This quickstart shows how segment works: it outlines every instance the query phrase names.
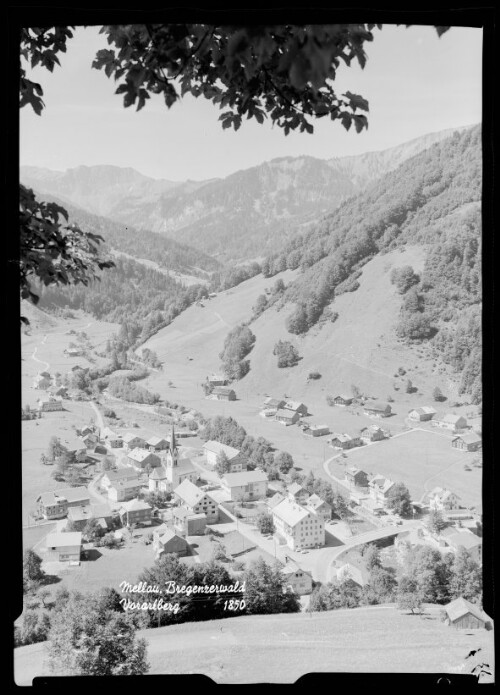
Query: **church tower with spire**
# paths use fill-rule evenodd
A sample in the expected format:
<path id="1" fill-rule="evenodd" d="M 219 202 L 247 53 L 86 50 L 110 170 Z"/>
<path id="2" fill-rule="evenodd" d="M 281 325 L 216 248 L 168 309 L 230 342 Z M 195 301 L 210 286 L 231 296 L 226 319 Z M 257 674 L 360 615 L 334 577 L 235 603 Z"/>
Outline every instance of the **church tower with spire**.
<path id="1" fill-rule="evenodd" d="M 175 436 L 174 426 L 172 423 L 172 428 L 170 446 L 169 450 L 167 454 L 167 467 L 177 467 L 178 463 L 179 453 L 177 448 Z"/>

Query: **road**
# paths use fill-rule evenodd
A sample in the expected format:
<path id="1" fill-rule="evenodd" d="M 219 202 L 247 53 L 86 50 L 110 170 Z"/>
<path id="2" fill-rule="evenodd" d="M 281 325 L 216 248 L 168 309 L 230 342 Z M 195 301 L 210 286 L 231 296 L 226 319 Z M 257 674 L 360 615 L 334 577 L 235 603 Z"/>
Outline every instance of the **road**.
<path id="1" fill-rule="evenodd" d="M 98 426 L 100 429 L 101 432 L 106 426 L 101 413 L 97 406 L 97 405 L 94 401 L 90 401 L 90 405 L 95 412 L 96 414 L 97 422 Z"/>

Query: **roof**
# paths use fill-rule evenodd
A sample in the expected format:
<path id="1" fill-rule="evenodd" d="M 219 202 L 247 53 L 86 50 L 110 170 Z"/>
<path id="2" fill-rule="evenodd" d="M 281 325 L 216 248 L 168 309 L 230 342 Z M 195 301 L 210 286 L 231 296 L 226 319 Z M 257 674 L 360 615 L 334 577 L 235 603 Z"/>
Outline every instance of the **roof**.
<path id="1" fill-rule="evenodd" d="M 367 402 L 364 406 L 365 410 L 386 411 L 387 409 L 390 411 L 392 410 L 391 406 L 388 404 L 377 402 L 369 404 Z"/>
<path id="2" fill-rule="evenodd" d="M 437 496 L 439 499 L 444 500 L 450 497 L 450 496 L 454 496 L 458 499 L 460 499 L 456 494 L 449 490 L 438 486 L 434 488 L 428 494 L 429 498 Z"/>
<path id="3" fill-rule="evenodd" d="M 330 441 L 334 441 L 337 440 L 341 442 L 347 442 L 352 440 L 351 436 L 345 433 L 334 433 L 334 434 L 330 440 Z"/>
<path id="4" fill-rule="evenodd" d="M 173 512 L 173 516 L 177 518 L 200 519 L 206 518 L 206 514 L 203 512 L 197 513 L 193 513 L 187 509 L 182 507 L 174 507 Z"/>
<path id="5" fill-rule="evenodd" d="M 351 466 L 346 469 L 346 473 L 350 473 L 351 475 L 355 476 L 360 473 L 364 473 L 362 474 L 366 475 L 366 473 L 360 469 L 354 466 Z"/>
<path id="6" fill-rule="evenodd" d="M 292 495 L 295 495 L 302 491 L 303 492 L 307 492 L 307 490 L 297 482 L 294 482 L 287 488 L 287 492 Z"/>
<path id="7" fill-rule="evenodd" d="M 473 444 L 482 442 L 482 436 L 475 432 L 470 432 L 458 436 L 453 438 L 453 442 L 457 439 L 461 439 L 463 441 L 467 444 Z"/>
<path id="8" fill-rule="evenodd" d="M 184 473 L 192 471 L 197 471 L 191 459 L 189 458 L 180 458 L 177 462 L 176 470 L 180 473 Z"/>
<path id="9" fill-rule="evenodd" d="M 415 408 L 414 408 L 409 411 L 410 413 L 412 412 L 416 412 L 419 414 L 435 414 L 436 412 L 437 411 L 433 408 L 428 406 L 423 406 Z"/>
<path id="10" fill-rule="evenodd" d="M 277 418 L 281 417 L 283 418 L 290 419 L 294 417 L 297 414 L 296 411 L 283 409 L 279 409 L 278 411 L 277 409 L 276 416 Z"/>
<path id="11" fill-rule="evenodd" d="M 143 437 L 140 436 L 134 433 L 128 432 L 121 436 L 123 440 L 126 444 L 127 443 L 137 438 L 142 440 L 144 441 Z"/>
<path id="12" fill-rule="evenodd" d="M 234 390 L 229 387 L 223 386 L 215 386 L 212 392 L 213 393 L 223 395 L 230 395 L 231 393 L 235 394 Z"/>
<path id="13" fill-rule="evenodd" d="M 72 522 L 80 521 L 92 518 L 92 513 L 90 507 L 86 506 L 77 506 L 68 508 L 68 517 Z"/>
<path id="14" fill-rule="evenodd" d="M 97 504 L 95 505 L 91 505 L 92 518 L 101 518 L 105 517 L 112 516 L 113 512 L 107 504 Z"/>
<path id="15" fill-rule="evenodd" d="M 142 448 L 136 448 L 129 452 L 127 457 L 137 462 L 142 462 L 151 456 L 155 456 L 156 455 L 146 449 Z"/>
<path id="16" fill-rule="evenodd" d="M 488 615 L 478 607 L 465 599 L 460 597 L 445 605 L 444 608 L 452 622 L 469 613 L 470 613 L 483 622 L 487 622 L 490 620 Z"/>
<path id="17" fill-rule="evenodd" d="M 61 438 L 61 444 L 66 447 L 70 451 L 81 451 L 86 449 L 84 442 L 80 439 L 76 437 L 72 437 L 71 435 L 68 437 Z"/>
<path id="18" fill-rule="evenodd" d="M 307 410 L 307 406 L 303 403 L 298 401 L 294 401 L 290 400 L 291 401 L 286 401 L 285 406 L 286 409 L 295 410 L 295 411 L 299 409 L 301 407 L 305 407 Z"/>
<path id="19" fill-rule="evenodd" d="M 186 478 L 180 485 L 175 488 L 174 493 L 184 502 L 189 506 L 193 507 L 201 501 L 205 495 L 210 496 Z"/>
<path id="20" fill-rule="evenodd" d="M 127 479 L 130 480 L 138 480 L 137 472 L 131 468 L 120 468 L 122 469 L 106 471 L 104 475 L 108 478 L 110 482 L 115 481 Z"/>
<path id="21" fill-rule="evenodd" d="M 155 436 L 151 436 L 146 442 L 148 445 L 153 446 L 157 446 L 161 443 L 164 442 L 168 443 L 169 440 L 167 438 Z"/>
<path id="22" fill-rule="evenodd" d="M 376 475 L 369 481 L 369 485 L 378 487 L 381 492 L 385 493 L 389 491 L 389 490 L 395 483 L 389 479 L 384 477 L 380 475 Z"/>
<path id="23" fill-rule="evenodd" d="M 149 509 L 150 510 L 152 509 L 150 505 L 143 501 L 138 499 L 134 499 L 127 502 L 123 502 L 120 512 L 123 510 L 130 512 L 133 511 L 140 511 Z"/>
<path id="24" fill-rule="evenodd" d="M 203 449 L 210 452 L 218 455 L 223 451 L 229 460 L 236 457 L 240 454 L 240 450 L 237 449 L 214 440 L 209 440 L 203 445 Z"/>
<path id="25" fill-rule="evenodd" d="M 176 537 L 177 539 L 181 540 L 187 545 L 188 545 L 187 541 L 181 536 L 171 529 L 167 528 L 163 534 L 159 537 L 159 540 L 164 544 L 168 543 L 170 541 L 174 538 Z"/>
<path id="26" fill-rule="evenodd" d="M 307 501 L 307 506 L 310 507 L 315 510 L 319 509 L 321 507 L 326 505 L 329 509 L 331 509 L 331 505 L 324 500 L 320 498 L 317 494 L 312 494 Z"/>
<path id="27" fill-rule="evenodd" d="M 320 430 L 324 429 L 329 430 L 329 428 L 327 425 L 323 424 L 312 424 L 307 428 L 312 431 L 316 430 Z"/>
<path id="28" fill-rule="evenodd" d="M 451 413 L 448 413 L 441 417 L 440 420 L 441 422 L 445 422 L 450 424 L 454 424 L 458 421 L 462 419 L 466 421 L 464 417 L 462 416 Z"/>
<path id="29" fill-rule="evenodd" d="M 70 546 L 81 545 L 82 541 L 82 532 L 60 532 L 58 533 L 54 533 L 47 535 L 46 540 L 46 547 L 65 547 Z"/>
<path id="30" fill-rule="evenodd" d="M 161 466 L 153 468 L 153 469 L 149 475 L 149 479 L 156 480 L 162 480 L 167 478 L 166 474 L 165 469 Z"/>
<path id="31" fill-rule="evenodd" d="M 312 512 L 304 507 L 289 499 L 285 499 L 273 508 L 273 514 L 290 526 L 294 527 L 304 519 L 308 517 Z"/>
<path id="32" fill-rule="evenodd" d="M 369 580 L 370 575 L 365 565 L 361 563 L 354 560 L 350 560 L 337 569 L 337 578 L 340 573 L 348 573 L 353 581 L 362 585 L 366 584 Z"/>
<path id="33" fill-rule="evenodd" d="M 270 397 L 265 399 L 264 403 L 265 405 L 278 408 L 281 405 L 285 403 L 286 402 L 282 399 L 278 399 Z"/>
<path id="34" fill-rule="evenodd" d="M 285 566 L 280 568 L 281 572 L 286 575 L 289 574 L 293 574 L 297 572 L 301 572 L 308 575 L 312 578 L 311 572 L 305 570 L 298 566 L 293 560 L 289 560 L 285 565 Z"/>
<path id="35" fill-rule="evenodd" d="M 268 507 L 273 508 L 280 502 L 284 499 L 284 497 L 281 493 L 277 492 L 272 497 L 267 500 Z"/>
<path id="36" fill-rule="evenodd" d="M 481 546 L 482 542 L 480 538 L 473 533 L 468 531 L 458 532 L 454 534 L 449 536 L 447 539 L 448 544 L 452 545 L 455 547 L 463 546 L 466 549 L 472 549 Z"/>
<path id="37" fill-rule="evenodd" d="M 115 432 L 110 428 L 106 427 L 102 430 L 101 435 L 104 438 L 122 439 L 122 435 L 120 435 Z"/>
<path id="38" fill-rule="evenodd" d="M 344 394 L 339 394 L 335 396 L 334 399 L 339 398 L 343 399 L 344 400 L 353 400 L 353 396 Z"/>
<path id="39" fill-rule="evenodd" d="M 229 473 L 225 474 L 223 480 L 227 485 L 229 487 L 236 487 L 245 485 L 250 483 L 267 482 L 268 478 L 267 474 L 264 471 L 256 470 L 245 471 L 234 473 Z"/>

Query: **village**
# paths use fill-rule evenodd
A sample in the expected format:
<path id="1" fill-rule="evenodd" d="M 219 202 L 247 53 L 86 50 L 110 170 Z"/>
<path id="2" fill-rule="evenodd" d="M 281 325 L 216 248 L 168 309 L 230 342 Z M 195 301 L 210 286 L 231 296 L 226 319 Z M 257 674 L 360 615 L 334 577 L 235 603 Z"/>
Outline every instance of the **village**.
<path id="1" fill-rule="evenodd" d="M 46 574 L 59 577 L 68 587 L 118 585 L 123 581 L 133 581 L 138 572 L 165 554 L 173 553 L 185 563 L 202 562 L 214 557 L 226 562 L 236 577 L 256 557 L 279 562 L 286 580 L 286 587 L 300 596 L 304 608 L 314 587 L 320 583 L 341 582 L 348 578 L 363 588 L 370 577 L 361 552 L 369 543 L 378 546 L 390 564 L 400 549 L 423 544 L 453 554 L 463 547 L 477 563 L 481 563 L 482 508 L 465 504 L 453 489 L 435 485 L 418 499 L 411 499 L 404 515 L 395 511 L 394 492 L 405 482 L 402 476 L 393 480 L 373 470 L 375 458 L 369 452 L 381 452 L 394 438 L 386 425 L 392 414 L 391 404 L 361 400 L 342 393 L 332 397 L 334 413 L 357 406 L 375 422 L 355 432 L 340 432 L 325 424 L 312 422 L 306 403 L 267 396 L 254 415 L 282 427 L 299 429 L 305 438 L 322 439 L 330 453 L 322 467 L 345 502 L 345 511 L 340 517 L 326 500 L 308 490 L 290 474 L 272 481 L 263 469 L 249 469 L 244 453 L 224 442 L 199 438 L 204 427 L 188 430 L 182 420 L 166 428 L 119 428 L 106 424 L 95 402 L 96 422 L 75 429 L 74 435 L 58 441 L 74 466 L 87 473 L 69 485 L 41 491 L 34 501 L 29 525 L 51 528 L 33 547 L 42 559 Z M 421 429 L 445 432 L 449 447 L 462 453 L 465 466 L 474 465 L 472 455 L 481 449 L 481 433 L 469 427 L 464 416 L 444 412 L 438 415 L 435 409 L 425 404 L 414 408 L 406 414 L 407 432 Z M 46 428 L 74 395 L 46 370 L 33 379 L 32 389 L 41 394 L 35 407 L 23 409 L 23 419 L 43 419 Z M 450 621 L 486 626 L 488 618 L 468 601 L 462 600 L 459 611 L 454 600 L 449 609 Z M 237 395 L 222 376 L 208 377 L 207 399 L 234 401 Z M 368 466 L 349 457 L 356 451 L 361 451 Z M 432 528 L 427 519 L 436 513 L 442 522 Z M 383 456 L 390 456 L 389 446 Z"/>

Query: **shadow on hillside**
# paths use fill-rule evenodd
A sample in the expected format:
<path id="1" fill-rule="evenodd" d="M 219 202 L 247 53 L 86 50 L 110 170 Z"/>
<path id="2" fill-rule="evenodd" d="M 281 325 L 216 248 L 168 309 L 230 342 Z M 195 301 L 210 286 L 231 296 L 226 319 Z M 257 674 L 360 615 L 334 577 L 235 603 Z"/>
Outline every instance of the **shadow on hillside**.
<path id="1" fill-rule="evenodd" d="M 325 547 L 337 547 L 345 544 L 330 532 L 327 529 L 325 532 Z"/>
<path id="2" fill-rule="evenodd" d="M 95 561 L 101 557 L 102 557 L 102 553 L 98 550 L 95 548 L 91 548 L 84 551 L 84 555 L 82 552 L 82 560 L 87 561 Z"/>
<path id="3" fill-rule="evenodd" d="M 41 583 L 42 586 L 46 586 L 59 583 L 61 580 L 60 576 L 47 574 L 43 579 Z"/>

